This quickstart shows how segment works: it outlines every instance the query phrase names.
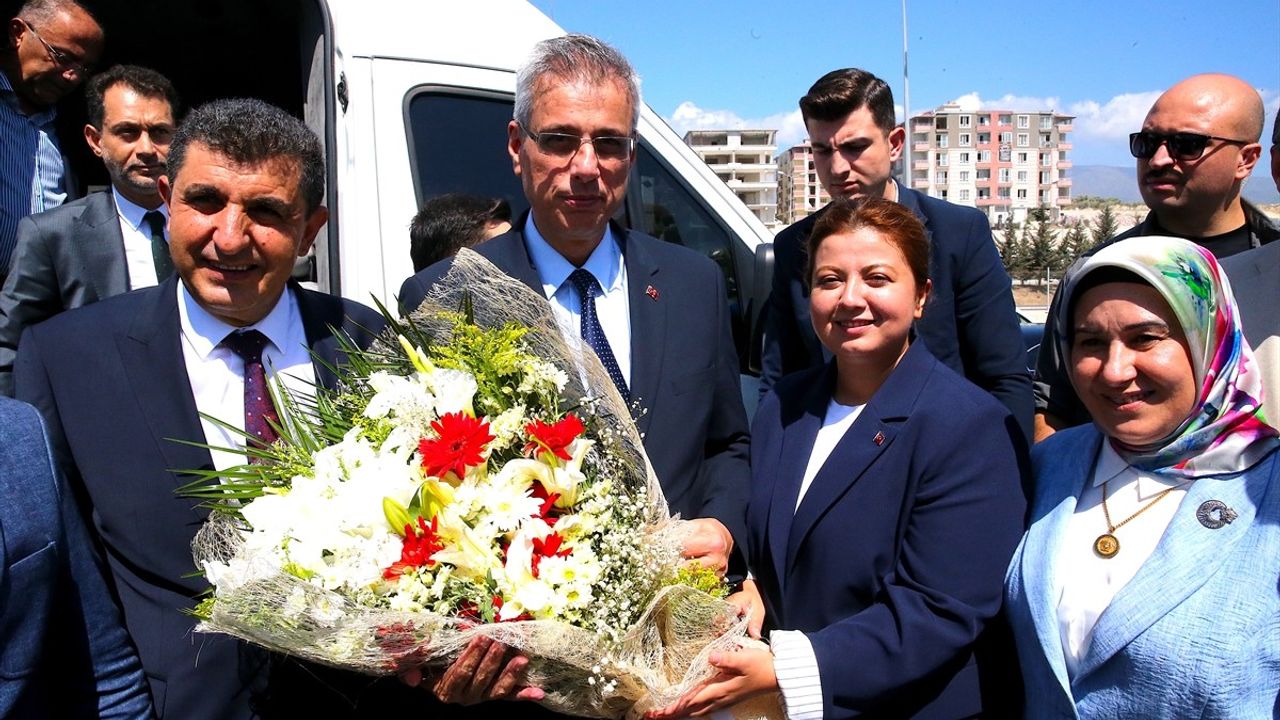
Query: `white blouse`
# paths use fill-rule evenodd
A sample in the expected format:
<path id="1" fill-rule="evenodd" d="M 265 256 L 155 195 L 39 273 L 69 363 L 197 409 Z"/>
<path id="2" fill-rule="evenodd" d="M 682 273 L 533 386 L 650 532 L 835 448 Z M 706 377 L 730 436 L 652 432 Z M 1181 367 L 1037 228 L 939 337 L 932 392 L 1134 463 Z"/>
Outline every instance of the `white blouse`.
<path id="1" fill-rule="evenodd" d="M 1070 676 L 1074 677 L 1089 648 L 1096 623 L 1118 593 L 1136 574 L 1155 549 L 1189 488 L 1184 478 L 1167 478 L 1133 468 L 1104 440 L 1094 467 L 1093 482 L 1086 487 L 1069 522 L 1056 558 L 1054 578 L 1058 600 L 1057 615 L 1066 664 Z M 1142 510 L 1140 514 L 1111 533 L 1119 541 L 1119 551 L 1108 559 L 1094 552 L 1094 541 L 1109 530 L 1102 504 L 1102 490 L 1104 481 L 1107 485 L 1107 507 L 1113 524 L 1122 522 Z M 1156 497 L 1170 488 L 1174 488 L 1168 495 L 1153 503 Z"/>

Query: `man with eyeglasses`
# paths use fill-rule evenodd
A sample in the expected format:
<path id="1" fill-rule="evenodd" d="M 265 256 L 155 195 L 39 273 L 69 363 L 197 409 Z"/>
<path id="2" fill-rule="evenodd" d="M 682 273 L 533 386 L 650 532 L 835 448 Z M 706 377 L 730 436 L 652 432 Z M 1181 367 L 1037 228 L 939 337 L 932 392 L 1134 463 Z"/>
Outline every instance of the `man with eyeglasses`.
<path id="1" fill-rule="evenodd" d="M 59 206 L 73 194 L 64 157 L 55 132 L 56 103 L 83 82 L 102 51 L 103 29 L 86 9 L 74 0 L 28 0 L 8 23 L 7 43 L 0 57 L 0 283 L 8 273 L 10 257 L 15 246 L 18 222 L 25 216 Z"/>
<path id="2" fill-rule="evenodd" d="M 1130 152 L 1136 159 L 1140 194 L 1151 211 L 1141 223 L 1102 245 L 1154 235 L 1188 238 L 1213 252 L 1219 260 L 1280 239 L 1280 228 L 1241 196 L 1241 188 L 1261 156 L 1260 136 L 1264 122 L 1264 106 L 1258 93 L 1242 79 L 1224 74 L 1201 74 L 1181 81 L 1162 94 L 1148 112 L 1141 130 L 1130 135 Z M 1067 377 L 1067 367 L 1059 348 L 1059 331 L 1054 320 L 1059 299 L 1056 295 L 1047 319 L 1036 372 L 1036 441 L 1042 440 L 1058 430 L 1090 421 Z M 1243 292 L 1237 286 L 1237 300 L 1247 300 L 1253 289 Z"/>
<path id="3" fill-rule="evenodd" d="M 747 421 L 740 390 L 738 365 L 731 335 L 724 280 L 715 263 L 693 251 L 625 228 L 610 220 L 622 204 L 635 157 L 636 129 L 640 108 L 639 82 L 627 60 L 614 48 L 586 35 L 570 35 L 541 42 L 517 76 L 514 118 L 508 126 L 508 151 L 531 208 L 508 232 L 473 248 L 511 276 L 547 297 L 566 334 L 580 335 L 596 352 L 623 397 L 645 411 L 636 419 L 647 451 L 672 512 L 694 520 L 685 555 L 722 570 L 727 567 L 735 538 L 743 538 L 749 485 Z M 495 675 L 501 653 L 491 652 L 480 665 L 478 655 L 466 654 L 436 685 L 436 694 L 448 702 L 471 702 L 494 697 L 487 686 Z M 404 313 L 417 308 L 431 287 L 449 268 L 445 260 L 407 279 L 398 295 Z"/>

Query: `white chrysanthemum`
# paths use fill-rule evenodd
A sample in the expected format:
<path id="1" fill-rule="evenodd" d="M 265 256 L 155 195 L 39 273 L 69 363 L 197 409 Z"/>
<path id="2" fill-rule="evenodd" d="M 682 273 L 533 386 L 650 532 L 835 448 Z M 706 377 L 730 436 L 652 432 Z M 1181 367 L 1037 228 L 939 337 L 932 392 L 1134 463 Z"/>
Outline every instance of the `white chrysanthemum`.
<path id="1" fill-rule="evenodd" d="M 493 417 L 490 421 L 490 431 L 496 438 L 490 445 L 491 450 L 504 449 L 521 440 L 523 436 L 524 427 L 527 423 L 526 410 L 522 404 L 518 404 Z"/>
<path id="2" fill-rule="evenodd" d="M 568 375 L 554 364 L 538 359 L 534 359 L 526 364 L 523 376 L 517 390 L 517 394 L 524 395 L 545 392 L 552 390 L 558 393 L 564 389 L 568 382 Z"/>
<path id="3" fill-rule="evenodd" d="M 472 410 L 472 402 L 478 389 L 478 385 L 473 375 L 467 372 L 459 370 L 434 368 L 429 373 L 420 373 L 419 376 L 424 384 L 435 395 L 435 410 L 438 415 L 468 411 Z"/>
<path id="4" fill-rule="evenodd" d="M 429 416 L 436 406 L 436 400 L 428 386 L 416 378 L 409 378 L 383 371 L 378 371 L 371 374 L 368 379 L 369 385 L 376 391 L 363 412 L 366 418 L 377 419 L 394 416 L 398 419 L 403 419 Z"/>
<path id="5" fill-rule="evenodd" d="M 516 482 L 500 482 L 494 481 L 481 486 L 479 490 L 479 500 L 481 507 L 482 525 L 504 533 L 516 529 L 523 520 L 538 515 L 542 502 L 531 495 L 527 485 Z"/>

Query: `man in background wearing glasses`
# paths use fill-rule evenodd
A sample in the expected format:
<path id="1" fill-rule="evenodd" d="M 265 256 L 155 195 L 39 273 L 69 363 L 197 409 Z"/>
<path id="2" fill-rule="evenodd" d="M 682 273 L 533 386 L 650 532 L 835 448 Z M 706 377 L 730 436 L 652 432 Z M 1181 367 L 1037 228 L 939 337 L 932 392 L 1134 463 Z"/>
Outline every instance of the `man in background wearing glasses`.
<path id="1" fill-rule="evenodd" d="M 514 118 L 508 125 L 508 150 L 531 210 L 515 222 L 512 231 L 475 246 L 474 250 L 545 297 L 566 334 L 578 335 L 593 347 L 623 398 L 646 411 L 636 420 L 647 451 L 672 512 L 694 520 L 685 555 L 724 570 L 735 539 L 742 537 L 749 489 L 747 420 L 740 392 L 738 363 L 731 335 L 724 280 L 714 263 L 696 252 L 622 227 L 610 219 L 623 203 L 636 151 L 636 130 L 641 104 L 637 77 L 627 60 L 612 47 L 586 35 L 571 35 L 540 42 L 517 76 Z M 436 685 L 436 694 L 447 701 L 470 702 L 494 697 L 484 678 L 494 679 L 501 648 L 484 653 L 466 652 Z M 403 312 L 413 311 L 449 267 L 446 260 L 417 273 L 403 284 L 399 297 Z"/>
<path id="2" fill-rule="evenodd" d="M 15 245 L 18 222 L 25 216 L 57 207 L 69 198 L 66 164 L 55 133 L 56 103 L 83 82 L 102 51 L 103 30 L 86 9 L 74 0 L 28 0 L 7 24 L 7 43 L 0 53 L 0 283 L 8 273 L 10 256 Z"/>
<path id="3" fill-rule="evenodd" d="M 1280 237 L 1280 228 L 1240 196 L 1242 186 L 1263 153 L 1259 141 L 1265 118 L 1261 96 L 1242 79 L 1222 74 L 1201 74 L 1181 81 L 1162 94 L 1148 112 L 1141 130 L 1130 135 L 1130 152 L 1135 158 L 1140 194 L 1151 211 L 1141 223 L 1102 245 L 1144 236 L 1161 235 L 1187 238 L 1210 250 L 1220 259 L 1259 247 Z M 1054 320 L 1059 299 L 1056 294 L 1046 324 L 1034 382 L 1036 405 L 1036 441 L 1042 440 L 1057 430 L 1090 421 L 1071 386 L 1058 345 L 1059 331 Z M 1236 286 L 1238 301 L 1253 293 Z"/>

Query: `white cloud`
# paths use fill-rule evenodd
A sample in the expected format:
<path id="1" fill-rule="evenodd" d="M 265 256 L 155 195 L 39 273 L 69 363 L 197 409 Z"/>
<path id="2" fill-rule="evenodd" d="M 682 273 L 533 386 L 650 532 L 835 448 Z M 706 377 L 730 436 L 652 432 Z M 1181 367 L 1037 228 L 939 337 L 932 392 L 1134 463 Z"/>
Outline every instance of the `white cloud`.
<path id="1" fill-rule="evenodd" d="M 680 104 L 666 120 L 673 130 L 682 135 L 691 129 L 773 129 L 778 131 L 777 142 L 779 150 L 788 148 L 803 141 L 807 136 L 799 110 L 774 114 L 758 118 L 744 118 L 731 110 L 713 110 L 703 109 L 690 100 Z"/>

